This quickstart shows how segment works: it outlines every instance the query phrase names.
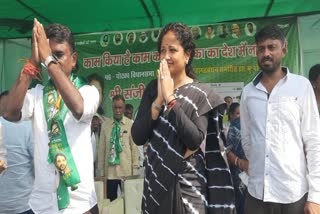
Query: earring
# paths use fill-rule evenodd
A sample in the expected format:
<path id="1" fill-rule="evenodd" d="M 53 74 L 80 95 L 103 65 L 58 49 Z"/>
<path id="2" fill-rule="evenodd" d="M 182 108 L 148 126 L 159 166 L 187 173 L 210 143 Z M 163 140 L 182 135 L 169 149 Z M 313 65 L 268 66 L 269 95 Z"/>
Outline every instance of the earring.
<path id="1" fill-rule="evenodd" d="M 188 59 L 187 58 L 185 62 L 187 66 L 188 63 Z"/>

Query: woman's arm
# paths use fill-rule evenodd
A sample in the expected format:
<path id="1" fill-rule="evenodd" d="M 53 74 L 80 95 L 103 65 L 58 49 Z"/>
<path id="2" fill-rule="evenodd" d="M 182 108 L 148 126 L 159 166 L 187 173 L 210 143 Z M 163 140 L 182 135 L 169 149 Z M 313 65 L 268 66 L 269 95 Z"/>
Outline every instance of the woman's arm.
<path id="1" fill-rule="evenodd" d="M 152 104 L 156 98 L 157 94 L 157 87 L 156 80 L 152 80 L 148 85 L 143 94 L 143 95 L 138 111 L 137 116 L 132 126 L 131 132 L 134 143 L 138 145 L 143 145 L 146 143 L 150 136 L 155 123 L 158 121 L 153 119 L 152 118 L 153 115 L 155 117 L 156 114 L 160 114 L 160 112 L 157 113 L 156 111 L 160 111 L 154 108 L 156 107 L 152 107 Z M 160 105 L 158 104 L 156 103 L 156 105 Z"/>

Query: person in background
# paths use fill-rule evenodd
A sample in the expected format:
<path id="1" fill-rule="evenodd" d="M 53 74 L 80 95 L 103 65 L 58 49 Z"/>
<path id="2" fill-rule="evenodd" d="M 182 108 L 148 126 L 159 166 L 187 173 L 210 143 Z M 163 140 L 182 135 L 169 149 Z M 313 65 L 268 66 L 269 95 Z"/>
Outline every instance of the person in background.
<path id="1" fill-rule="evenodd" d="M 230 124 L 229 118 L 228 114 L 230 105 L 233 103 L 233 98 L 230 96 L 225 96 L 224 99 L 224 104 L 219 106 L 218 108 L 219 110 L 219 117 L 218 122 L 219 120 L 219 127 L 221 128 L 220 132 L 221 130 L 220 140 L 221 138 L 220 144 L 220 148 L 225 147 L 226 143 L 226 138 Z"/>
<path id="2" fill-rule="evenodd" d="M 133 32 L 129 32 L 126 37 L 126 40 L 128 44 L 133 44 L 135 42 L 136 38 L 136 34 Z"/>
<path id="3" fill-rule="evenodd" d="M 222 24 L 220 25 L 219 25 L 218 29 L 218 33 L 220 38 L 225 39 L 228 35 L 228 30 L 226 24 Z"/>
<path id="4" fill-rule="evenodd" d="M 99 142 L 101 129 L 101 125 L 103 121 L 102 117 L 101 117 L 97 112 L 93 117 L 91 124 L 91 139 L 93 152 L 94 162 L 94 174 L 96 177 L 97 165 L 97 151 L 99 147 Z"/>
<path id="5" fill-rule="evenodd" d="M 128 103 L 125 106 L 125 110 L 124 114 L 125 116 L 133 121 L 134 121 L 133 119 L 133 115 L 134 109 L 132 105 Z M 144 146 L 146 145 L 141 145 L 143 146 L 138 146 L 139 158 L 139 165 L 141 169 L 143 167 L 144 157 Z"/>
<path id="6" fill-rule="evenodd" d="M 244 87 L 241 97 L 240 109 L 242 146 L 249 163 L 249 170 L 248 193 L 246 197 L 245 214 L 260 214 L 264 213 L 285 214 L 320 214 L 320 121 L 315 96 L 310 82 L 304 77 L 291 73 L 287 67 L 282 66 L 282 59 L 288 52 L 285 36 L 278 25 L 266 25 L 255 36 L 258 64 L 261 70 L 251 83 Z"/>
<path id="7" fill-rule="evenodd" d="M 45 27 L 36 19 L 34 21 L 31 58 L 25 63 L 19 76 L 11 89 L 7 100 L 4 118 L 11 121 L 31 120 L 33 129 L 35 170 L 35 180 L 29 203 L 34 213 L 75 213 L 98 214 L 98 209 L 94 183 L 93 168 L 93 157 L 90 126 L 92 118 L 97 109 L 99 101 L 99 93 L 95 87 L 87 85 L 85 81 L 76 75 L 78 54 L 75 50 L 75 42 L 72 33 L 68 27 L 58 24 L 52 24 Z M 39 84 L 28 91 L 31 80 L 41 75 L 40 61 L 48 74 L 51 78 L 46 85 Z M 55 161 L 57 155 L 62 153 L 67 157 L 67 163 L 71 173 L 60 174 Z"/>
<path id="8" fill-rule="evenodd" d="M 207 28 L 207 30 L 205 34 L 205 38 L 207 39 L 211 39 L 215 37 L 215 33 L 214 30 L 213 25 L 208 25 Z"/>
<path id="9" fill-rule="evenodd" d="M 139 168 L 137 147 L 132 140 L 131 132 L 132 120 L 124 116 L 125 106 L 125 98 L 121 95 L 115 95 L 112 100 L 113 118 L 111 119 L 107 118 L 103 123 L 101 127 L 101 132 L 98 153 L 98 172 L 97 176 L 106 177 L 107 181 L 107 196 L 111 201 L 115 200 L 118 196 L 117 192 L 119 187 L 121 188 L 121 181 L 130 176 L 137 175 Z"/>
<path id="10" fill-rule="evenodd" d="M 232 37 L 235 38 L 239 38 L 242 34 L 241 29 L 239 24 L 233 24 L 231 25 L 231 29 Z"/>
<path id="11" fill-rule="evenodd" d="M 195 26 L 191 28 L 191 31 L 194 39 L 196 40 L 200 39 L 201 35 L 201 28 L 200 30 L 199 26 Z"/>
<path id="12" fill-rule="evenodd" d="M 215 107 L 223 103 L 222 98 L 215 93 L 207 84 L 198 83 L 192 67 L 192 61 L 195 54 L 195 47 L 194 38 L 189 28 L 182 23 L 170 23 L 163 28 L 158 41 L 158 49 L 160 56 L 159 72 L 156 80 L 152 80 L 145 89 L 138 111 L 137 116 L 132 127 L 132 134 L 134 142 L 138 145 L 143 145 L 148 142 L 145 164 L 144 188 L 142 206 L 142 213 L 159 214 L 198 213 L 234 213 L 233 192 L 229 170 L 220 153 L 218 141 L 218 135 Z M 207 152 L 205 157 L 203 152 L 205 148 Z"/>
<path id="13" fill-rule="evenodd" d="M 128 103 L 126 104 L 125 105 L 125 110 L 124 115 L 128 118 L 132 120 L 133 120 L 133 115 L 134 109 L 132 105 Z"/>
<path id="14" fill-rule="evenodd" d="M 227 158 L 229 162 L 232 176 L 233 184 L 235 190 L 236 208 L 237 214 L 244 214 L 244 210 L 245 198 L 247 190 L 246 185 L 239 176 L 243 171 L 248 172 L 248 161 L 247 161 L 241 144 L 240 121 L 240 103 L 232 103 L 229 108 L 229 112 L 228 112 L 230 124 L 227 136 L 226 144 L 227 152 Z"/>
<path id="15" fill-rule="evenodd" d="M 226 96 L 225 98 L 224 96 L 224 100 L 226 104 L 227 109 L 226 107 L 227 111 L 227 113 L 230 107 L 233 102 L 233 98 L 230 96 Z"/>
<path id="16" fill-rule="evenodd" d="M 3 176 L 0 176 L 0 195 L 5 196 L 0 198 L 0 214 L 15 213 L 31 214 L 33 213 L 28 203 L 34 181 L 34 165 L 33 161 L 34 151 L 33 146 L 32 127 L 30 121 L 22 121 L 18 123 L 13 123 L 6 120 L 2 117 L 5 109 L 5 104 L 7 101 L 8 91 L 5 91 L 0 94 L 0 122 L 2 123 L 3 135 L 3 144 L 5 145 L 7 152 L 7 169 Z"/>
<path id="17" fill-rule="evenodd" d="M 316 99 L 319 113 L 320 111 L 320 64 L 316 64 L 310 68 L 309 75 L 309 79 L 312 85 Z"/>
<path id="18" fill-rule="evenodd" d="M 248 22 L 245 26 L 245 32 L 247 36 L 254 36 L 256 32 L 256 27 L 254 23 L 250 22 Z"/>
<path id="19" fill-rule="evenodd" d="M 99 93 L 99 104 L 97 112 L 101 117 L 102 121 L 104 118 L 104 112 L 103 108 L 104 100 L 104 79 L 96 73 L 90 74 L 87 78 L 89 82 L 89 85 L 92 85 L 96 87 Z"/>

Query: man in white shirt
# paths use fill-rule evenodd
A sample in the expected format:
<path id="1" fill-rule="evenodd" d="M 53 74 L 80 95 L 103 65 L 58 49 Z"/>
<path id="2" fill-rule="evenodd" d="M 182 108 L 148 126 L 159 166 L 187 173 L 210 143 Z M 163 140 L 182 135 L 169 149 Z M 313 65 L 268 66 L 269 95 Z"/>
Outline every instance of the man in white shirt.
<path id="1" fill-rule="evenodd" d="M 18 123 L 9 122 L 2 117 L 4 111 L 4 107 L 7 101 L 9 91 L 5 91 L 0 94 L 0 123 L 2 123 L 2 143 L 5 145 L 7 153 L 7 165 L 8 167 L 5 172 L 0 178 L 0 195 L 7 196 L 0 198 L 0 214 L 16 213 L 19 214 L 33 214 L 28 203 L 34 181 L 34 166 L 33 162 L 34 146 L 32 135 L 32 128 L 31 121 L 22 121 Z"/>
<path id="2" fill-rule="evenodd" d="M 249 181 L 245 209 L 245 214 L 259 214 L 263 213 L 282 214 L 320 214 L 320 124 L 315 97 L 310 83 L 306 78 L 290 73 L 288 68 L 281 66 L 281 62 L 287 51 L 287 46 L 283 32 L 278 26 L 270 25 L 260 30 L 255 36 L 257 47 L 257 58 L 261 72 L 243 89 L 241 100 L 241 125 L 242 145 L 249 162 Z"/>
<path id="3" fill-rule="evenodd" d="M 84 81 L 73 72 L 77 67 L 77 56 L 74 39 L 69 28 L 59 24 L 53 24 L 44 28 L 35 18 L 33 30 L 32 53 L 30 60 L 25 63 L 20 75 L 10 91 L 4 117 L 10 121 L 32 120 L 34 143 L 35 182 L 29 201 L 31 208 L 35 213 L 48 214 L 58 213 L 69 214 L 79 213 L 92 214 L 99 214 L 94 186 L 93 167 L 93 155 L 91 143 L 91 132 L 90 125 L 92 118 L 98 107 L 99 97 L 98 90 L 93 86 L 86 85 Z M 32 78 L 36 78 L 42 70 L 38 67 L 41 61 L 51 79 L 44 86 L 39 84 L 34 88 L 28 90 Z M 57 157 L 64 154 L 66 158 L 65 163 L 69 170 L 63 173 L 58 169 Z"/>

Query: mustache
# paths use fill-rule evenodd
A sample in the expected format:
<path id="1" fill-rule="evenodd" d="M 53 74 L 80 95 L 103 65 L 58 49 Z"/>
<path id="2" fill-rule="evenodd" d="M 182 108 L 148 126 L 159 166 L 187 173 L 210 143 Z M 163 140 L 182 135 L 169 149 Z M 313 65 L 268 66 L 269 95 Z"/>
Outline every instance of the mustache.
<path id="1" fill-rule="evenodd" d="M 262 62 L 269 61 L 273 61 L 273 58 L 269 56 L 265 56 L 267 57 L 262 58 Z"/>

